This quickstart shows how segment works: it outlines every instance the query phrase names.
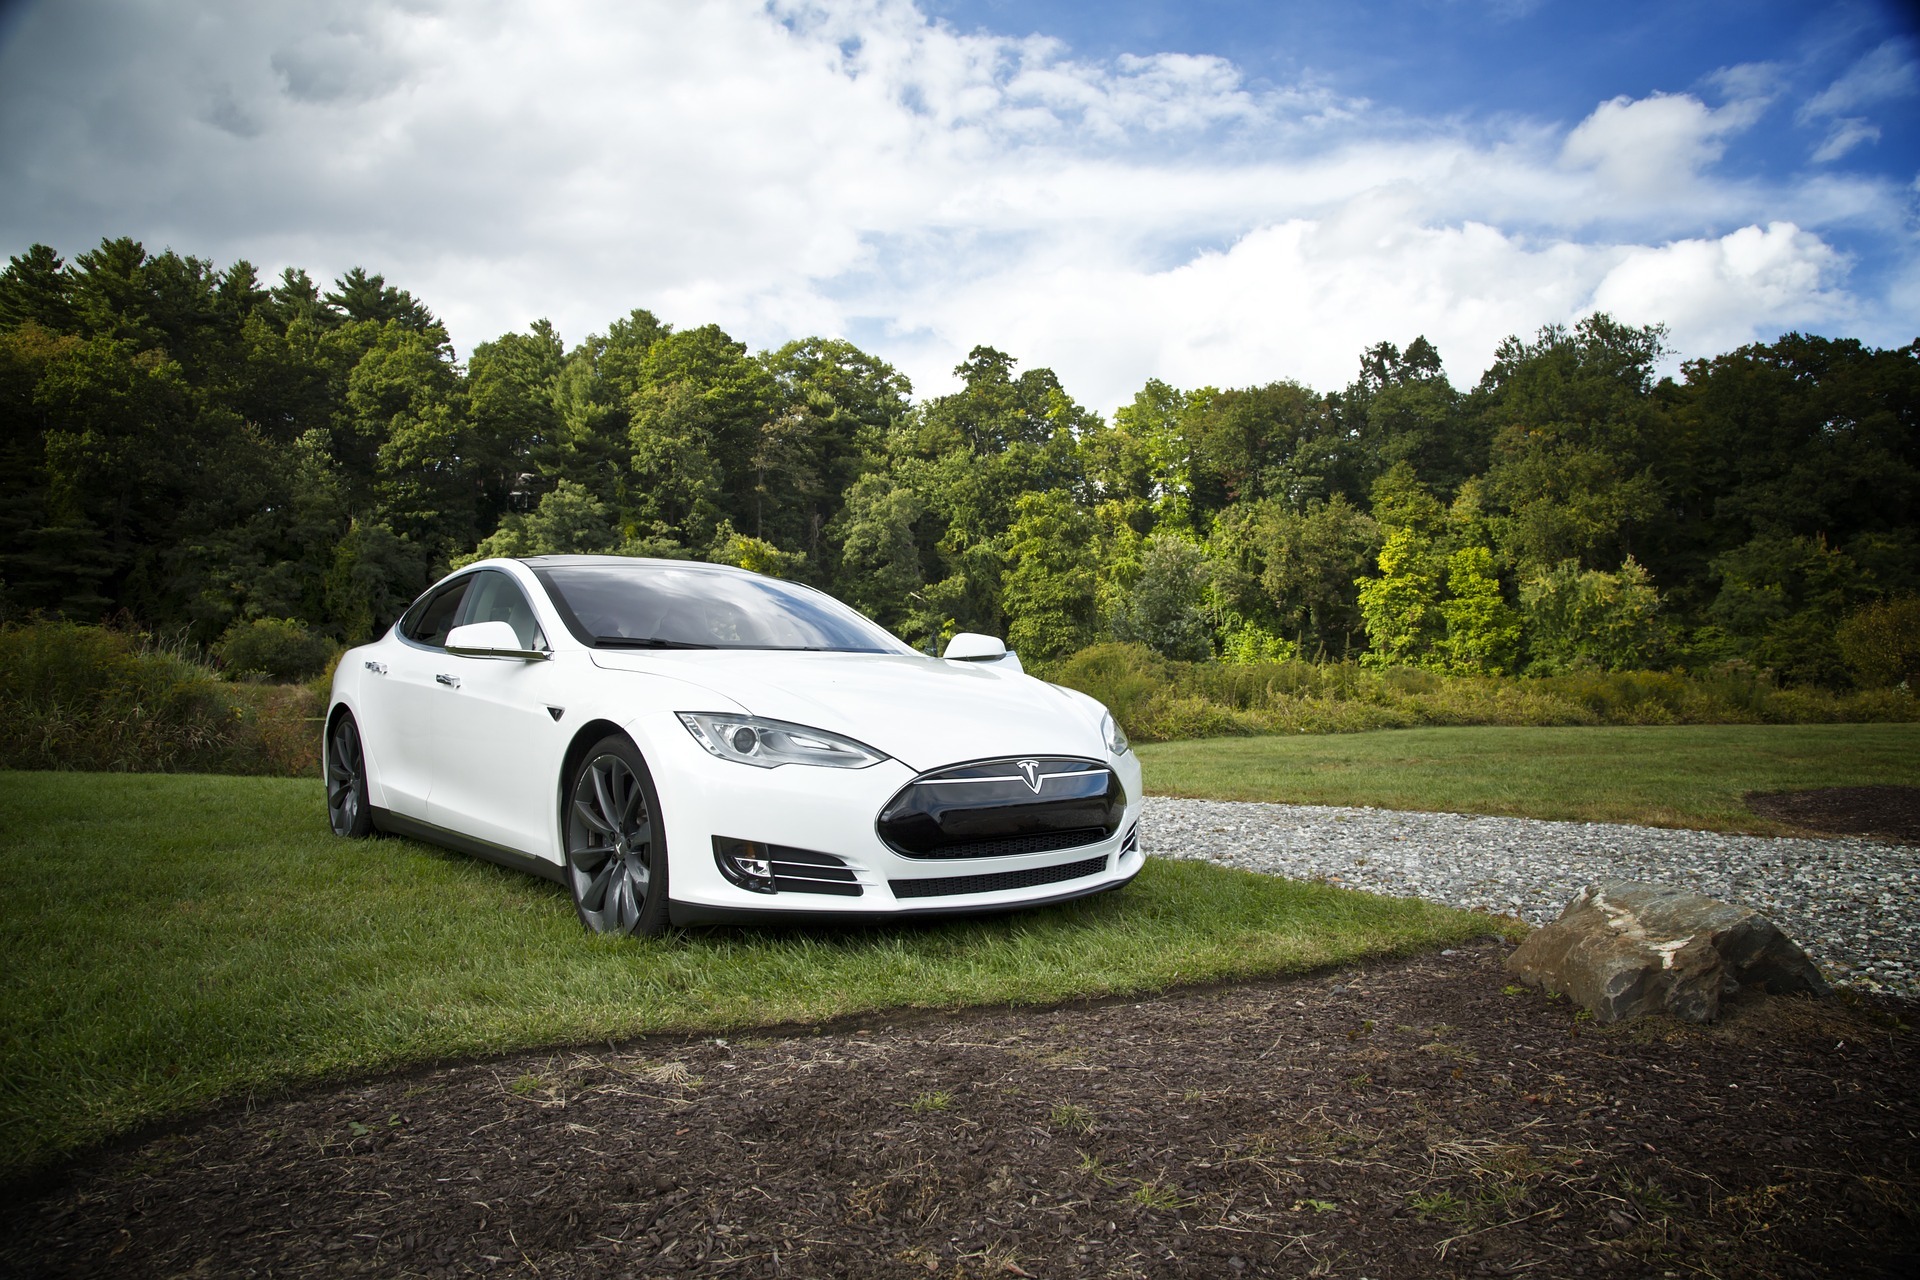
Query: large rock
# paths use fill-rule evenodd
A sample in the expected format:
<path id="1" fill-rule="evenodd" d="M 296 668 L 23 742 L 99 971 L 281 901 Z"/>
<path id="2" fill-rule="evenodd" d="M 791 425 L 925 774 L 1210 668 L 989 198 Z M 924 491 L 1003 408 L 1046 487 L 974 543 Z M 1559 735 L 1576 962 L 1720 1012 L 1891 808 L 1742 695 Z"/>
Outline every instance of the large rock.
<path id="1" fill-rule="evenodd" d="M 1658 885 L 1619 881 L 1587 886 L 1564 910 L 1558 920 L 1532 933 L 1507 960 L 1507 968 L 1531 986 L 1572 997 L 1603 1023 L 1660 1011 L 1696 1022 L 1716 1018 L 1722 997 L 1750 984 L 1773 994 L 1828 992 L 1826 981 L 1800 948 L 1765 918 L 1750 909 Z"/>

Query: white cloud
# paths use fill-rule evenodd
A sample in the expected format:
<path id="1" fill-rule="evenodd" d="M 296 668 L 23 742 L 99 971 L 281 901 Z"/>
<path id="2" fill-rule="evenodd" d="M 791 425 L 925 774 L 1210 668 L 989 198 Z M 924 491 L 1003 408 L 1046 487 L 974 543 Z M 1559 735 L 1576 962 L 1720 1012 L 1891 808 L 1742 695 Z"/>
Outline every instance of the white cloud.
<path id="1" fill-rule="evenodd" d="M 1609 185 L 1628 195 L 1638 195 L 1693 183 L 1701 171 L 1721 156 L 1724 136 L 1751 125 L 1759 106 L 1752 100 L 1738 100 L 1715 111 L 1690 95 L 1657 93 L 1637 101 L 1622 95 L 1602 104 L 1569 134 L 1561 154 L 1569 166 L 1595 169 Z"/>
<path id="2" fill-rule="evenodd" d="M 1806 102 L 1799 113 L 1803 121 L 1838 116 L 1858 109 L 1920 92 L 1920 65 L 1916 64 L 1910 43 L 1904 40 L 1890 40 L 1881 44 L 1861 58 L 1824 90 Z"/>
<path id="3" fill-rule="evenodd" d="M 1860 117 L 1844 117 L 1834 120 L 1827 136 L 1810 158 L 1817 163 L 1827 163 L 1842 157 L 1862 143 L 1877 141 L 1881 135 L 1881 129 Z"/>
<path id="4" fill-rule="evenodd" d="M 1624 251 L 1591 293 L 1591 307 L 1631 323 L 1666 323 L 1682 351 L 1717 353 L 1771 334 L 1786 324 L 1810 324 L 1850 318 L 1851 302 L 1831 287 L 1845 265 L 1831 246 L 1790 223 L 1776 222 L 1765 227 L 1747 226 L 1715 239 L 1688 239 L 1657 247 L 1636 246 Z"/>
<path id="5" fill-rule="evenodd" d="M 754 1 L 488 0 L 263 7 L 243 0 L 50 0 L 29 12 L 0 59 L 0 236 L 11 253 L 38 239 L 71 254 L 112 233 L 227 261 L 304 266 L 326 278 L 361 263 L 420 295 L 448 320 L 460 349 L 546 314 L 574 341 L 639 305 L 681 325 L 717 321 L 756 346 L 815 332 L 846 333 L 910 373 L 922 395 L 940 392 L 966 349 L 982 341 L 1060 371 L 1071 393 L 1102 410 L 1125 401 L 1147 376 L 1228 386 L 1292 376 L 1326 388 L 1346 382 L 1364 345 L 1428 334 L 1458 377 L 1475 377 L 1500 338 L 1606 306 L 1637 322 L 1668 320 L 1687 355 L 1860 310 L 1822 226 L 1900 227 L 1909 193 L 1851 174 L 1782 187 L 1717 178 L 1714 160 L 1765 105 L 1766 68 L 1722 72 L 1723 107 L 1674 93 L 1605 102 L 1568 134 L 1542 121 L 1488 128 L 1405 118 L 1312 85 L 1255 86 L 1224 59 L 1172 54 L 1086 62 L 1053 40 L 956 33 L 901 0 Z"/>

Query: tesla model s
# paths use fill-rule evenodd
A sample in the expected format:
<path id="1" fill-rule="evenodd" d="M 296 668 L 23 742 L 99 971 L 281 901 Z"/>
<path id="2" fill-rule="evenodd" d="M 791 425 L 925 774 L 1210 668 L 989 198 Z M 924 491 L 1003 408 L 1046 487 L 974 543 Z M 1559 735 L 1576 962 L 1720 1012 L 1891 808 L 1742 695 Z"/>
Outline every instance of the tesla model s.
<path id="1" fill-rule="evenodd" d="M 1094 698 L 1029 677 L 998 639 L 963 632 L 937 658 L 918 652 L 851 608 L 805 586 L 719 565 L 597 556 L 483 560 L 453 573 L 424 593 L 382 638 L 344 654 L 334 680 L 323 740 L 329 822 L 340 836 L 399 833 L 535 873 L 568 886 L 581 921 L 593 931 L 648 934 L 679 924 L 805 916 L 857 917 L 998 911 L 1072 899 L 1121 886 L 1140 871 L 1141 769 L 1116 721 Z"/>

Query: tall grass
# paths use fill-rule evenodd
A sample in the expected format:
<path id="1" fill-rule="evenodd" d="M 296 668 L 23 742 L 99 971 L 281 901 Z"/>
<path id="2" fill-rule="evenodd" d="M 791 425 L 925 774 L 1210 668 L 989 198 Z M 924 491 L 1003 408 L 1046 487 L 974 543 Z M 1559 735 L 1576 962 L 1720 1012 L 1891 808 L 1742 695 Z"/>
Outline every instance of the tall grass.
<path id="1" fill-rule="evenodd" d="M 1142 742 L 1275 733 L 1338 733 L 1451 725 L 1532 726 L 1909 722 L 1920 720 L 1920 703 L 1906 687 L 1843 693 L 1778 686 L 1762 672 L 1734 665 L 1703 676 L 1664 672 L 1587 672 L 1547 677 L 1461 677 L 1420 669 L 1369 669 L 1350 663 L 1269 662 L 1240 665 L 1169 661 L 1138 645 L 1107 644 L 1090 648 L 1058 663 L 1035 667 L 1035 675 L 1084 691 L 1106 703 L 1129 735 Z"/>
<path id="2" fill-rule="evenodd" d="M 289 775 L 315 773 L 323 698 L 319 685 L 233 685 L 188 653 L 140 633 L 40 619 L 26 624 L 0 626 L 0 768 Z"/>

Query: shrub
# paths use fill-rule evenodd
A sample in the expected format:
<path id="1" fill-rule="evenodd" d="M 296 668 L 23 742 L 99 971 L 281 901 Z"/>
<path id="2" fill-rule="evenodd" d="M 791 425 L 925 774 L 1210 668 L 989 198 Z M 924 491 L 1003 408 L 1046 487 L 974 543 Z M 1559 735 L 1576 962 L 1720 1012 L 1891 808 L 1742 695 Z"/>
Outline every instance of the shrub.
<path id="1" fill-rule="evenodd" d="M 1880 688 L 1895 685 L 1912 685 L 1920 670 L 1920 597 L 1908 597 L 1871 604 L 1852 612 L 1840 625 L 1835 638 L 1838 649 L 1855 682 L 1864 688 Z"/>
<path id="2" fill-rule="evenodd" d="M 61 622 L 36 621 L 0 627 L 0 767 L 6 768 L 312 775 L 317 770 L 318 716 L 324 703 L 305 688 L 237 687 L 219 680 L 213 671 L 176 653 L 157 648 L 146 635 Z"/>
<path id="3" fill-rule="evenodd" d="M 1452 676 L 1428 667 L 1372 668 L 1349 662 L 1186 663 L 1166 660 L 1140 645 L 1101 645 L 1052 666 L 1036 666 L 1034 674 L 1085 691 L 1109 705 L 1131 738 L 1141 742 L 1254 733 L 1338 732 L 1448 725 L 1638 725 L 1736 723 L 1898 722 L 1920 720 L 1920 700 L 1901 687 L 1841 695 L 1815 689 L 1778 687 L 1770 675 L 1739 661 L 1725 663 L 1702 676 L 1650 671 L 1607 672 L 1590 668 L 1550 677 Z"/>
<path id="4" fill-rule="evenodd" d="M 261 679 L 283 683 L 311 678 L 327 666 L 336 646 L 324 637 L 313 634 L 300 622 L 290 619 L 263 618 L 233 623 L 214 647 L 215 655 L 231 679 Z"/>

